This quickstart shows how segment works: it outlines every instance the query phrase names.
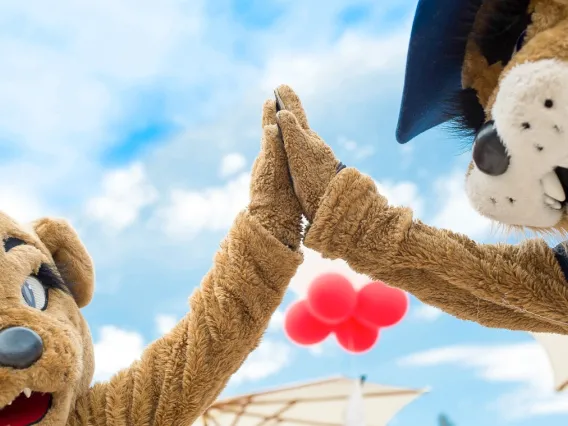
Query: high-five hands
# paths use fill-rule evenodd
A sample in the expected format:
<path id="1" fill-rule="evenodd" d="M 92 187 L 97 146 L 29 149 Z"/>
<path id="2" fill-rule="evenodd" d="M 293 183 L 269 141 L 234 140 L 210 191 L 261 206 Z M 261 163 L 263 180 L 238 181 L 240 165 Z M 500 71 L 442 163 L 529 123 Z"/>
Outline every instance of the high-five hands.
<path id="1" fill-rule="evenodd" d="M 302 207 L 305 217 L 311 222 L 315 216 L 322 198 L 331 180 L 343 166 L 336 158 L 332 150 L 309 126 L 307 118 L 299 97 L 289 86 L 281 85 L 275 91 L 277 102 L 277 108 L 276 119 L 281 132 L 287 156 L 289 168 L 294 190 Z"/>

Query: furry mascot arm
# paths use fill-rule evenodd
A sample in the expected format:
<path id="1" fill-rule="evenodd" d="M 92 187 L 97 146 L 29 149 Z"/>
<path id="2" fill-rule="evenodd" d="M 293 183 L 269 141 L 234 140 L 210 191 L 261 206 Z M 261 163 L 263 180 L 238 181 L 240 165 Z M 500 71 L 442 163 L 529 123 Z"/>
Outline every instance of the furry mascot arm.
<path id="1" fill-rule="evenodd" d="M 249 208 L 239 214 L 216 256 L 212 267 L 190 300 L 190 312 L 175 327 L 172 331 L 149 346 L 139 361 L 115 376 L 108 383 L 96 384 L 87 395 L 78 401 L 76 412 L 69 425 L 144 425 L 181 426 L 192 425 L 222 391 L 230 378 L 239 368 L 249 353 L 257 347 L 272 315 L 281 302 L 289 282 L 303 258 L 299 252 L 301 224 L 301 208 L 294 194 L 290 183 L 285 152 L 275 121 L 275 103 L 268 100 L 263 109 L 263 133 L 262 150 L 253 167 Z"/>
<path id="2" fill-rule="evenodd" d="M 305 239 L 305 245 L 318 251 L 328 258 L 343 258 L 356 271 L 384 281 L 409 292 L 425 303 L 438 307 L 459 318 L 474 321 L 489 327 L 568 334 L 568 285 L 553 251 L 543 240 L 530 240 L 520 245 L 481 245 L 464 236 L 447 230 L 433 228 L 413 219 L 411 209 L 389 206 L 386 198 L 379 194 L 372 179 L 338 162 L 330 148 L 310 129 L 300 101 L 290 87 L 282 86 L 276 90 L 285 109 L 277 114 L 284 140 L 295 191 L 311 224 Z"/>

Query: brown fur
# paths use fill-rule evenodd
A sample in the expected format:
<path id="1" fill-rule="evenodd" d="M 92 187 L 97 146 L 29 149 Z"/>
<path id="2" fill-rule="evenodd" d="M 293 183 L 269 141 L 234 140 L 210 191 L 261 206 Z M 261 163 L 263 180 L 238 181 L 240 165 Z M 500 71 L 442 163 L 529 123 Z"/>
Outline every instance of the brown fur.
<path id="1" fill-rule="evenodd" d="M 53 405 L 39 426 L 134 425 L 190 426 L 215 399 L 252 350 L 257 347 L 272 315 L 281 302 L 288 284 L 302 260 L 302 255 L 297 250 L 300 240 L 301 208 L 290 185 L 286 158 L 275 122 L 275 103 L 269 100 L 264 107 L 262 150 L 253 168 L 250 209 L 239 214 L 216 256 L 212 267 L 190 299 L 191 310 L 168 334 L 151 344 L 144 352 L 140 360 L 117 374 L 108 382 L 89 387 L 94 371 L 93 345 L 87 325 L 78 308 L 89 303 L 93 292 L 94 273 L 91 260 L 76 234 L 65 221 L 45 219 L 33 223 L 33 231 L 27 230 L 6 216 L 0 214 L 0 231 L 4 237 L 13 236 L 27 241 L 28 245 L 18 246 L 6 253 L 0 249 L 0 330 L 10 326 L 25 326 L 37 332 L 44 342 L 44 353 L 35 364 L 24 370 L 0 368 L 0 407 L 4 407 L 27 386 L 35 391 L 53 393 Z M 62 264 L 60 271 L 69 286 L 70 293 L 49 289 L 49 306 L 44 312 L 31 308 L 21 302 L 21 286 L 26 277 L 38 269 L 41 263 Z"/>
<path id="2" fill-rule="evenodd" d="M 562 1 L 544 0 L 532 0 L 530 7 L 532 14 L 532 22 L 527 29 L 527 33 L 525 41 L 525 47 L 504 67 L 500 62 L 489 66 L 484 58 L 479 54 L 478 49 L 472 39 L 468 43 L 462 73 L 462 81 L 465 88 L 471 87 L 477 90 L 479 99 L 486 112 L 487 118 L 491 118 L 491 110 L 499 87 L 499 83 L 511 68 L 528 61 L 535 61 L 541 59 L 550 59 L 554 58 L 568 60 L 568 3 Z M 478 15 L 477 22 L 481 19 L 485 9 L 481 9 Z M 485 4 L 489 4 L 494 0 L 490 0 Z"/>
<path id="3" fill-rule="evenodd" d="M 307 118 L 299 98 L 288 86 L 282 85 L 277 90 L 284 103 L 285 110 L 280 111 L 276 116 L 281 130 L 288 157 L 290 168 L 296 171 L 301 170 L 305 173 L 311 173 L 320 178 L 312 181 L 293 179 L 293 187 L 308 220 L 312 220 L 316 214 L 320 199 L 326 189 L 327 183 L 334 176 L 338 162 L 335 158 L 332 151 L 318 135 L 310 129 Z M 296 149 L 290 149 L 287 145 L 289 141 L 293 141 Z"/>
<path id="4" fill-rule="evenodd" d="M 543 240 L 533 239 L 518 245 L 492 245 L 480 244 L 462 235 L 446 230 L 435 228 L 413 219 L 412 211 L 407 208 L 389 206 L 385 197 L 379 194 L 373 180 L 352 168 L 345 169 L 330 179 L 327 174 L 322 176 L 308 165 L 327 162 L 331 169 L 337 162 L 330 149 L 313 132 L 304 130 L 295 120 L 280 120 L 292 177 L 296 187 L 326 188 L 310 201 L 310 205 L 317 204 L 318 208 L 304 241 L 306 246 L 320 252 L 325 258 L 344 259 L 356 271 L 384 281 L 409 292 L 425 303 L 438 307 L 458 318 L 473 321 L 488 327 L 568 334 L 568 285 L 552 251 Z M 285 103 L 290 89 L 285 92 L 278 89 Z M 297 107 L 297 114 L 305 114 L 301 107 Z"/>

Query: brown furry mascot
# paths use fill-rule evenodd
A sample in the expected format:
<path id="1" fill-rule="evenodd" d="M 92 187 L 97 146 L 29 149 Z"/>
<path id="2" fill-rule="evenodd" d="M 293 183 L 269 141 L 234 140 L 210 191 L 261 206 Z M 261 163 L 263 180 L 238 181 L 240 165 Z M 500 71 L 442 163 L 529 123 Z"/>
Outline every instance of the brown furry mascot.
<path id="1" fill-rule="evenodd" d="M 89 388 L 94 372 L 93 345 L 88 327 L 79 310 L 89 303 L 93 294 L 94 274 L 91 259 L 75 233 L 65 221 L 46 219 L 36 221 L 30 229 L 23 227 L 4 215 L 0 215 L 0 227 L 3 243 L 0 254 L 0 426 L 72 426 L 142 426 L 146 425 L 189 426 L 211 404 L 259 341 L 302 259 L 298 249 L 300 243 L 301 209 L 290 185 L 285 153 L 275 121 L 275 102 L 269 101 L 264 105 L 262 150 L 254 165 L 248 210 L 239 214 L 215 258 L 213 266 L 191 298 L 191 311 L 171 332 L 153 343 L 145 350 L 140 360 L 105 383 Z"/>
<path id="2" fill-rule="evenodd" d="M 536 0 L 420 0 L 411 37 L 403 102 L 397 135 L 399 142 L 405 142 L 436 125 L 454 119 L 473 134 L 472 161 L 466 173 L 466 189 L 473 206 L 483 215 L 504 224 L 548 231 L 567 230 L 566 195 L 568 184 L 568 1 Z M 563 244 L 551 249 L 543 239 L 529 239 L 518 245 L 481 245 L 463 235 L 429 226 L 414 218 L 411 209 L 390 206 L 387 199 L 378 192 L 373 180 L 354 169 L 343 166 L 322 139 L 310 128 L 299 99 L 289 87 L 282 86 L 276 90 L 281 110 L 277 115 L 284 140 L 295 191 L 311 225 L 305 237 L 305 245 L 332 259 L 343 258 L 355 270 L 410 292 L 423 302 L 438 307 L 460 319 L 471 320 L 488 327 L 568 334 L 568 259 Z"/>

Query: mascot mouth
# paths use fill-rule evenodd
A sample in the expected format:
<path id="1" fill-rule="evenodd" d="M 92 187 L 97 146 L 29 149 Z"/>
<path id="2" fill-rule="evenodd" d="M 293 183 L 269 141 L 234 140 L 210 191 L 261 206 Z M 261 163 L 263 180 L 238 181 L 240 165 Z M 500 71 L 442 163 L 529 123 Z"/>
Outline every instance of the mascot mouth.
<path id="1" fill-rule="evenodd" d="M 568 202 L 568 168 L 558 167 L 554 170 L 560 182 L 565 195 L 565 200 L 561 203 L 565 206 Z"/>
<path id="2" fill-rule="evenodd" d="M 52 405 L 52 394 L 46 393 L 34 392 L 29 389 L 26 389 L 16 397 L 11 403 L 0 409 L 0 426 L 28 426 L 37 424 L 45 417 Z"/>

